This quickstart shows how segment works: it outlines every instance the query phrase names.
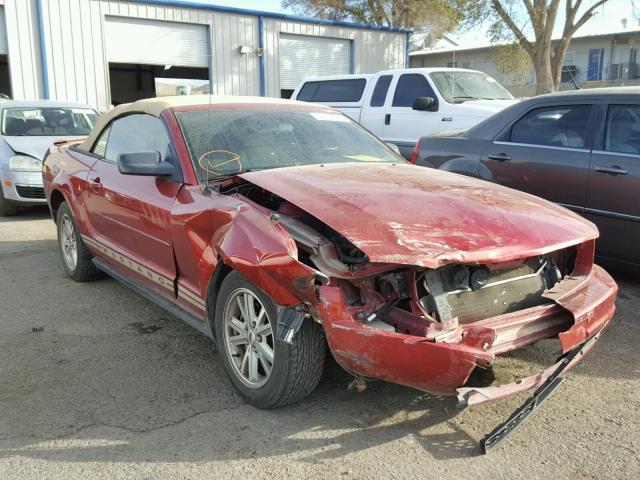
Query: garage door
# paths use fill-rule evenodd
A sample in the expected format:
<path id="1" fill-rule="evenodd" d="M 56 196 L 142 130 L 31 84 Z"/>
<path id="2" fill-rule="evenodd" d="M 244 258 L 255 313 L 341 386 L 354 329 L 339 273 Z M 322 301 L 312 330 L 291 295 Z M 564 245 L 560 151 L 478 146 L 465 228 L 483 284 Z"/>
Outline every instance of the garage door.
<path id="1" fill-rule="evenodd" d="M 335 75 L 352 73 L 351 69 L 352 47 L 351 40 L 311 36 L 284 34 L 280 33 L 279 54 L 280 89 L 294 89 L 303 78 L 310 76 Z"/>
<path id="2" fill-rule="evenodd" d="M 6 25 L 4 7 L 0 6 L 0 55 L 8 55 L 8 45 L 7 38 Z"/>
<path id="3" fill-rule="evenodd" d="M 209 42 L 208 27 L 204 25 L 149 20 L 124 17 L 106 17 L 105 22 L 106 50 L 108 62 L 136 64 L 169 65 L 188 67 L 209 67 Z"/>

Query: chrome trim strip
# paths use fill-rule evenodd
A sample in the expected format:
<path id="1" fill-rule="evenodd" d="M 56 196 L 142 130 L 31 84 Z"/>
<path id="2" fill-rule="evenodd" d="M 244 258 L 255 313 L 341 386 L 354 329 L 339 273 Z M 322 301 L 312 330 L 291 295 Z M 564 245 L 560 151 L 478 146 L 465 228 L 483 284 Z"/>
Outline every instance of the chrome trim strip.
<path id="1" fill-rule="evenodd" d="M 81 235 L 82 240 L 88 245 L 101 252 L 113 260 L 135 272 L 151 280 L 155 283 L 173 292 L 174 288 L 173 280 L 163 276 L 149 269 L 126 256 L 119 253 L 107 246 L 85 235 Z"/>
<path id="2" fill-rule="evenodd" d="M 199 308 L 204 311 L 206 305 L 204 300 L 182 286 L 178 285 L 178 297 L 181 298 Z"/>
<path id="3" fill-rule="evenodd" d="M 558 203 L 559 206 L 566 208 L 570 210 L 575 211 L 581 213 L 584 211 L 584 207 L 577 206 L 568 204 Z"/>
<path id="4" fill-rule="evenodd" d="M 619 213 L 590 208 L 586 208 L 585 213 L 602 216 L 616 219 L 625 220 L 636 222 L 640 222 L 640 216 Z"/>
<path id="5" fill-rule="evenodd" d="M 581 148 L 563 147 L 543 145 L 530 144 L 513 142 L 497 141 L 493 141 L 493 144 L 497 145 L 516 146 L 530 147 L 534 148 L 549 149 L 564 151 L 578 152 L 585 153 L 589 153 L 591 150 Z"/>
<path id="6" fill-rule="evenodd" d="M 625 157 L 640 158 L 640 154 L 626 153 L 616 152 L 612 152 L 600 150 L 593 150 L 592 152 L 593 154 L 602 155 L 608 155 L 612 156 Z"/>

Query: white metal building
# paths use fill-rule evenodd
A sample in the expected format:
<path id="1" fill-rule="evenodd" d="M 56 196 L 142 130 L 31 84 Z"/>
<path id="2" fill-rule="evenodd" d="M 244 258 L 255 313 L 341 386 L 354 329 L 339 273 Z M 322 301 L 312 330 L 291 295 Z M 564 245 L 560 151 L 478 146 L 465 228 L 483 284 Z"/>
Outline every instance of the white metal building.
<path id="1" fill-rule="evenodd" d="M 407 50 L 409 31 L 303 18 L 279 14 L 200 4 L 181 0 L 0 0 L 0 92 L 9 94 L 16 99 L 44 98 L 81 101 L 103 110 L 112 104 L 155 95 L 157 79 L 201 79 L 207 84 L 201 91 L 210 91 L 214 94 L 288 96 L 303 76 L 313 75 L 375 72 L 379 70 L 404 67 L 408 63 Z"/>

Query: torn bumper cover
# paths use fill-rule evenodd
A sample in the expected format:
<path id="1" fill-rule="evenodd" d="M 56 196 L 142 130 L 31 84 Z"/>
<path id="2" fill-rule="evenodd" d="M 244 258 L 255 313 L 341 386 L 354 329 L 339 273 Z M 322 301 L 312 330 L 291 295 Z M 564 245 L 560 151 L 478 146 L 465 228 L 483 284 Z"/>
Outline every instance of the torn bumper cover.
<path id="1" fill-rule="evenodd" d="M 497 399 L 540 386 L 557 370 L 559 363 L 540 373 L 507 385 L 483 388 L 469 388 L 464 386 L 475 367 L 491 367 L 496 355 L 517 349 L 546 338 L 559 338 L 564 354 L 586 342 L 607 326 L 614 313 L 617 285 L 603 269 L 595 265 L 587 273 L 567 277 L 543 295 L 553 302 L 463 325 L 451 321 L 434 335 L 422 337 L 378 329 L 367 325 L 352 316 L 344 301 L 342 291 L 334 286 L 318 286 L 319 303 L 315 307 L 323 323 L 329 345 L 335 358 L 345 369 L 362 376 L 390 381 L 435 394 L 457 395 L 462 406 L 473 405 Z M 578 362 L 593 345 L 595 340 L 567 365 L 566 370 Z"/>

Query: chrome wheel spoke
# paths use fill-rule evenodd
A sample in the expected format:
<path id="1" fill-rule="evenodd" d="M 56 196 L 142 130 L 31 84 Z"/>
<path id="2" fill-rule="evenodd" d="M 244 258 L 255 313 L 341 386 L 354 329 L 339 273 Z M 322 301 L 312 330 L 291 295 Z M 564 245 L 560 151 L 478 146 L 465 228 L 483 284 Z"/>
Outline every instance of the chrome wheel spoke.
<path id="1" fill-rule="evenodd" d="M 246 328 L 245 327 L 245 323 L 244 323 L 235 317 L 231 317 L 228 321 L 230 327 L 237 332 L 244 335 L 245 333 Z"/>
<path id="2" fill-rule="evenodd" d="M 244 374 L 245 370 L 247 367 L 248 361 L 250 354 L 250 350 L 251 349 L 247 348 L 242 359 L 240 367 L 240 372 Z"/>
<path id="3" fill-rule="evenodd" d="M 242 334 L 231 337 L 229 337 L 228 340 L 231 345 L 236 346 L 244 345 L 248 344 L 248 340 L 246 336 L 247 335 Z"/>
<path id="4" fill-rule="evenodd" d="M 248 313 L 246 309 L 246 303 L 245 305 L 244 295 L 240 295 L 236 297 L 237 304 L 240 310 L 240 314 L 244 321 L 246 323 L 248 319 Z"/>
<path id="5" fill-rule="evenodd" d="M 256 326 L 255 331 L 257 335 L 263 335 L 263 336 L 272 334 L 272 331 L 270 323 L 266 323 L 261 325 L 259 324 Z"/>
<path id="6" fill-rule="evenodd" d="M 248 371 L 248 377 L 250 381 L 255 382 L 258 380 L 258 355 L 256 351 L 251 348 L 247 351 L 249 352 Z"/>
<path id="7" fill-rule="evenodd" d="M 246 288 L 239 288 L 231 293 L 226 302 L 223 314 L 224 322 L 224 346 L 232 368 L 239 380 L 251 388 L 259 388 L 267 382 L 273 370 L 275 353 L 273 346 L 273 330 L 266 309 L 258 297 L 250 290 Z"/>
<path id="8" fill-rule="evenodd" d="M 60 241 L 63 259 L 67 267 L 71 270 L 75 270 L 78 258 L 78 252 L 76 238 L 73 225 L 69 217 L 65 216 L 62 221 L 60 229 Z"/>
<path id="9" fill-rule="evenodd" d="M 258 351 L 261 357 L 268 361 L 271 366 L 272 366 L 274 357 L 273 350 L 266 342 L 257 342 L 256 345 Z"/>
<path id="10" fill-rule="evenodd" d="M 272 363 L 265 359 L 262 353 L 258 350 L 259 357 L 260 363 L 262 366 L 264 371 L 267 376 L 270 375 L 272 368 Z"/>

